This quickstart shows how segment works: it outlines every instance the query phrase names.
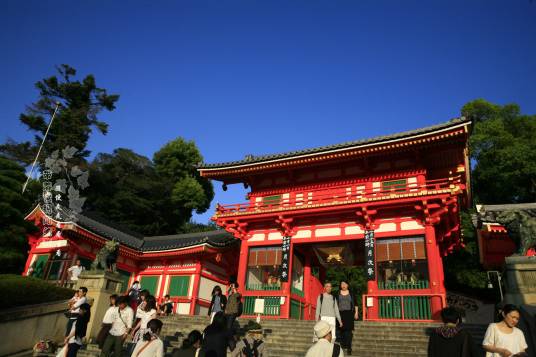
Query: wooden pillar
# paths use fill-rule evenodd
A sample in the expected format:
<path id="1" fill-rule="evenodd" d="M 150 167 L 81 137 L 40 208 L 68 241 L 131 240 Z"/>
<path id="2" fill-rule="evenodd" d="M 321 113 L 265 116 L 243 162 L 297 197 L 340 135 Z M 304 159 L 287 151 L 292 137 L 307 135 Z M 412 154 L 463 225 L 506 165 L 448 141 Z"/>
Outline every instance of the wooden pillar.
<path id="1" fill-rule="evenodd" d="M 444 280 L 442 258 L 436 240 L 435 229 L 432 224 L 425 224 L 425 243 L 428 265 L 430 287 L 432 294 L 438 294 L 445 295 Z M 442 302 L 441 297 L 435 297 L 431 298 L 432 319 L 439 319 L 439 314 L 442 307 Z"/>
<path id="2" fill-rule="evenodd" d="M 166 283 L 168 276 L 168 266 L 169 262 L 166 260 L 162 260 L 163 270 L 162 272 L 160 285 L 158 297 L 157 295 L 156 299 L 158 303 L 161 303 L 163 299 L 164 298 L 162 297 L 166 295 L 165 286 L 166 288 Z"/>
<path id="3" fill-rule="evenodd" d="M 247 240 L 242 240 L 241 243 L 238 268 L 237 281 L 239 285 L 239 291 L 246 291 L 246 280 L 248 253 L 248 247 Z"/>
<path id="4" fill-rule="evenodd" d="M 310 307 L 315 297 L 311 296 L 311 261 L 310 254 L 305 254 L 304 270 L 303 285 L 303 289 L 306 307 L 304 314 L 304 319 L 308 320 L 310 319 L 314 319 L 314 316 L 311 316 L 312 309 Z"/>
<path id="5" fill-rule="evenodd" d="M 199 292 L 200 279 L 201 275 L 201 270 L 202 268 L 200 260 L 196 260 L 196 266 L 194 276 L 194 282 L 192 292 L 190 307 L 190 311 L 189 314 L 194 316 L 195 312 L 195 308 L 198 300 Z"/>
<path id="6" fill-rule="evenodd" d="M 379 317 L 378 313 L 379 309 L 379 299 L 375 298 L 373 298 L 373 306 L 367 307 L 366 304 L 366 300 L 364 305 L 367 310 L 366 314 L 367 314 L 368 319 L 378 319 Z M 378 293 L 377 274 L 376 275 L 376 280 L 367 282 L 367 293 L 370 294 L 374 294 Z"/>

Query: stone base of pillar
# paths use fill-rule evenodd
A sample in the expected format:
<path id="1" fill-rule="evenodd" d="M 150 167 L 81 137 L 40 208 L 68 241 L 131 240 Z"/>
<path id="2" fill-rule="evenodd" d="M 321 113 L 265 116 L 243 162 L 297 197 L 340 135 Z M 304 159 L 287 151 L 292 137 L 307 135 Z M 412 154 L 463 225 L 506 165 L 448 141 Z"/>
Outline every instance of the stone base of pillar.
<path id="1" fill-rule="evenodd" d="M 532 305 L 536 305 L 536 256 L 529 257 L 525 256 L 513 256 L 505 258 L 506 264 L 506 290 L 504 300 L 504 302 L 519 305 L 525 304 Z"/>
<path id="2" fill-rule="evenodd" d="M 91 311 L 91 319 L 88 325 L 86 337 L 87 341 L 92 341 L 97 335 L 100 330 L 104 315 L 109 306 L 109 297 L 114 294 L 121 295 L 123 282 L 120 274 L 102 271 L 85 271 L 80 276 L 76 288 L 85 287 L 88 289 L 87 297 L 92 306 Z"/>

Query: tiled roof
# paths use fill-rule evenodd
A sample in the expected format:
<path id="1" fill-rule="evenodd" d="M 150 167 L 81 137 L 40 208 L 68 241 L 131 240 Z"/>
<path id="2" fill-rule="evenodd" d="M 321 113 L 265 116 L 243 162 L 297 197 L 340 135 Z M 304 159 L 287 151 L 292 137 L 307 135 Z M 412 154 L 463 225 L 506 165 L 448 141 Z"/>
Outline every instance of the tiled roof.
<path id="1" fill-rule="evenodd" d="M 215 247 L 224 247 L 234 243 L 237 241 L 232 235 L 224 230 L 217 230 L 208 232 L 190 233 L 162 236 L 145 237 L 142 249 L 144 251 L 154 251 L 161 250 L 182 248 L 206 243 Z"/>
<path id="2" fill-rule="evenodd" d="M 463 123 L 467 123 L 471 121 L 462 117 L 453 119 L 447 122 L 414 130 L 402 132 L 384 136 L 380 136 L 372 138 L 319 147 L 301 150 L 275 154 L 262 155 L 258 156 L 248 155 L 245 159 L 236 161 L 219 163 L 203 163 L 198 166 L 198 170 L 209 169 L 223 168 L 231 166 L 237 166 L 258 163 L 273 160 L 282 159 L 311 154 L 319 154 L 333 150 L 342 149 L 347 149 L 367 145 L 374 144 L 396 139 L 401 139 L 423 134 L 429 133 L 454 126 Z"/>
<path id="3" fill-rule="evenodd" d="M 203 232 L 189 233 L 159 236 L 151 236 L 145 237 L 142 235 L 131 231 L 114 223 L 108 221 L 98 215 L 99 214 L 85 212 L 84 214 L 77 214 L 77 219 L 76 224 L 89 231 L 108 239 L 115 239 L 122 244 L 134 249 L 145 252 L 175 249 L 183 248 L 203 244 L 207 244 L 216 247 L 226 247 L 238 241 L 229 233 L 224 230 L 218 230 Z"/>

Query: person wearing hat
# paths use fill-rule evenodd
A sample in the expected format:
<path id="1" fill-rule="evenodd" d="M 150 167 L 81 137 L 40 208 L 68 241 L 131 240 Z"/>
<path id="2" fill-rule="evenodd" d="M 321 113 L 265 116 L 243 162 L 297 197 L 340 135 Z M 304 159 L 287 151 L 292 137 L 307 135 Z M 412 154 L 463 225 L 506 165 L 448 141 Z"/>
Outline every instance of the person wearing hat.
<path id="1" fill-rule="evenodd" d="M 250 320 L 244 328 L 246 332 L 246 336 L 241 340 L 237 343 L 235 348 L 230 355 L 233 357 L 268 357 L 268 352 L 266 347 L 266 343 L 262 340 L 263 334 L 262 326 L 258 323 Z"/>
<path id="2" fill-rule="evenodd" d="M 320 320 L 315 324 L 314 329 L 314 333 L 318 341 L 312 346 L 308 350 L 305 357 L 344 357 L 344 353 L 338 344 L 332 344 L 332 333 L 333 326 L 326 321 Z"/>

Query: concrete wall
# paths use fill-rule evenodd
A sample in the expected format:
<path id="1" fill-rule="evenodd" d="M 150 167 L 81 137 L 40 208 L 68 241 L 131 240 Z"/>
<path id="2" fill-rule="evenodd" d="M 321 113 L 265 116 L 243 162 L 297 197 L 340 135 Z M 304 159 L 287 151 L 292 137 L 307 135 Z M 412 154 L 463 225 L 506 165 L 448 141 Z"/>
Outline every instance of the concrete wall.
<path id="1" fill-rule="evenodd" d="M 65 331 L 67 320 L 64 314 L 67 308 L 67 301 L 55 302 L 21 307 L 0 311 L 0 335 L 3 341 L 0 345 L 0 356 L 8 356 L 21 351 L 32 349 L 35 343 L 42 339 L 49 339 L 58 342 L 62 341 Z"/>

